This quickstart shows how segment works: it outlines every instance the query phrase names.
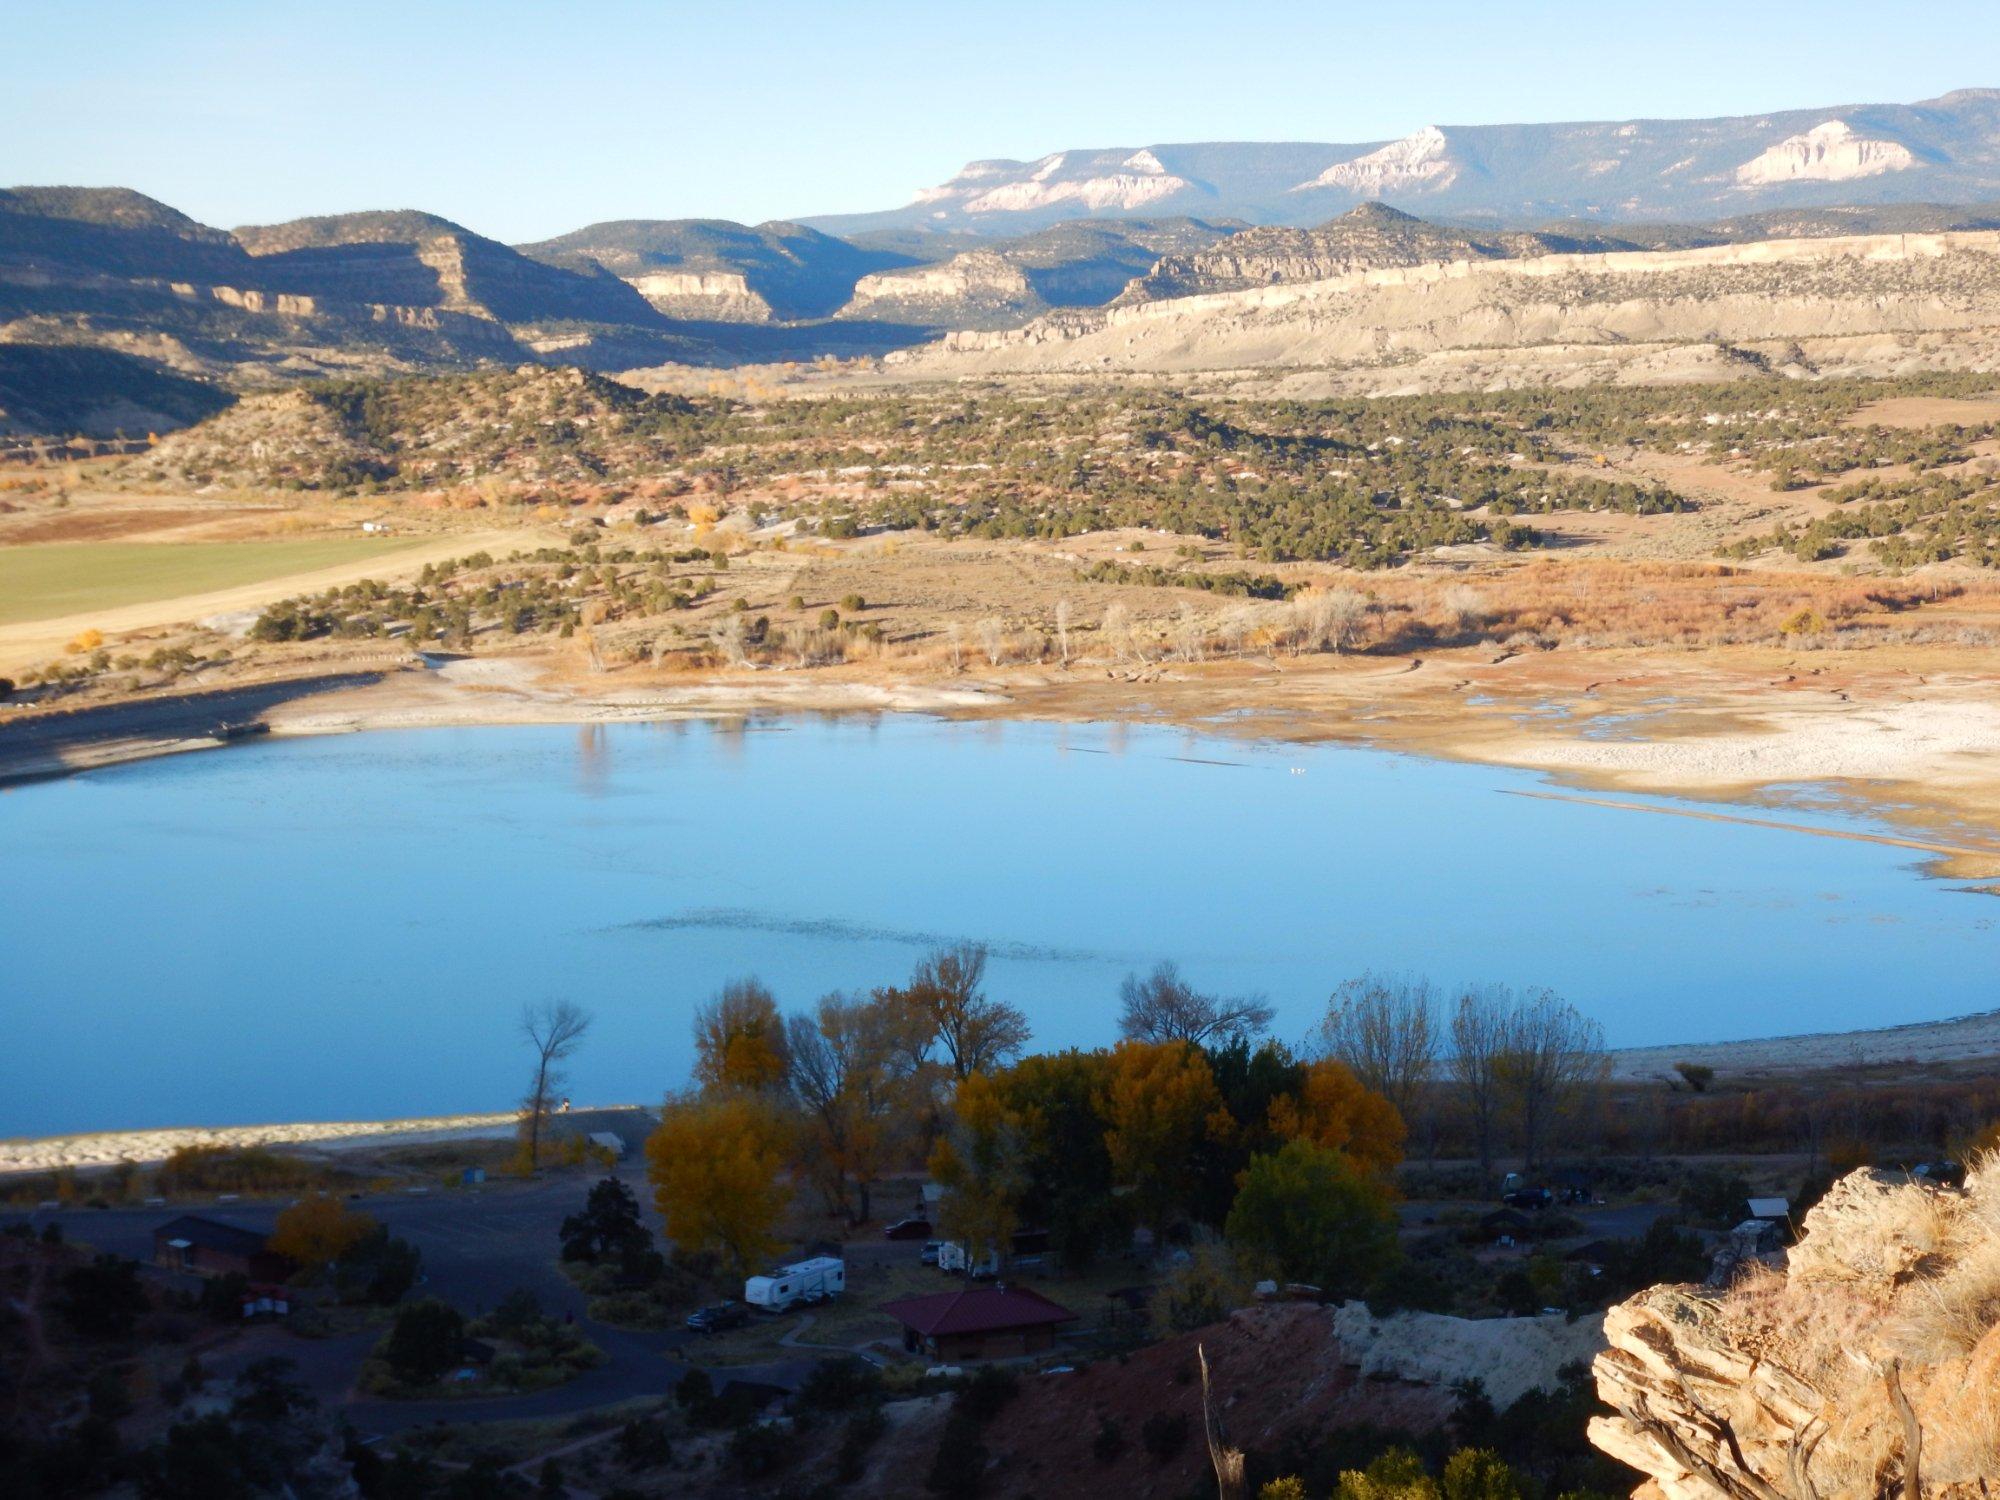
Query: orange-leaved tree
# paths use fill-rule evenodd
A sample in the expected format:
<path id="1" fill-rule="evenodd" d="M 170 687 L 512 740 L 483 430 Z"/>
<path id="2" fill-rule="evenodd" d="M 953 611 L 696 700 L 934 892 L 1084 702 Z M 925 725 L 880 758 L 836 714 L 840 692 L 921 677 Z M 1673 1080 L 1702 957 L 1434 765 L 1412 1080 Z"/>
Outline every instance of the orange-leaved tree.
<path id="1" fill-rule="evenodd" d="M 1383 1176 L 1402 1161 L 1406 1131 L 1403 1119 L 1386 1097 L 1364 1086 L 1351 1068 L 1338 1060 L 1325 1059 L 1307 1067 L 1296 1094 L 1280 1095 L 1270 1106 L 1269 1125 L 1273 1134 L 1283 1140 L 1303 1140 L 1320 1147 L 1342 1151 L 1363 1172 Z"/>
<path id="2" fill-rule="evenodd" d="M 788 1154 L 790 1127 L 770 1099 L 741 1091 L 670 1098 L 662 1109 L 661 1123 L 647 1141 L 648 1174 L 667 1237 L 686 1252 L 715 1254 L 736 1274 L 744 1274 L 768 1260 L 780 1246 L 776 1231 L 790 1197 L 782 1172 Z"/>
<path id="3" fill-rule="evenodd" d="M 1144 1042 L 1127 1040 L 1113 1048 L 1100 1113 L 1106 1128 L 1105 1140 L 1117 1179 L 1130 1187 L 1138 1218 L 1160 1235 L 1189 1208 L 1200 1174 L 1199 1150 L 1209 1139 L 1226 1137 L 1234 1127 L 1206 1056 L 1199 1048 L 1182 1042 Z"/>

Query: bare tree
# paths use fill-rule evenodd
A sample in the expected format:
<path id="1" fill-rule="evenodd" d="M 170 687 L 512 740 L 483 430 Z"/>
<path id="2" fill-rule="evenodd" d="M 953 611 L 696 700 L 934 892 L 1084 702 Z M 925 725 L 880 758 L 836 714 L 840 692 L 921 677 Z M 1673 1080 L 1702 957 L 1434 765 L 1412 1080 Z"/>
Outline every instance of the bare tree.
<path id="1" fill-rule="evenodd" d="M 1443 599 L 1443 609 L 1461 635 L 1470 631 L 1483 622 L 1488 614 L 1484 598 L 1477 590 L 1466 584 L 1457 584 L 1446 590 Z"/>
<path id="2" fill-rule="evenodd" d="M 1519 1115 L 1525 1165 L 1531 1170 L 1538 1165 L 1548 1125 L 1586 1085 L 1602 1078 L 1607 1068 L 1602 1027 L 1547 989 L 1527 994 L 1512 1007 L 1505 1024 L 1497 1074 L 1504 1093 Z"/>
<path id="3" fill-rule="evenodd" d="M 719 617 L 710 627 L 710 639 L 726 663 L 731 666 L 742 666 L 747 659 L 745 622 L 742 615 L 732 610 Z"/>
<path id="4" fill-rule="evenodd" d="M 992 667 L 1000 665 L 1005 653 L 1005 629 L 1002 621 L 997 617 L 989 616 L 979 620 L 977 628 L 982 649 Z"/>
<path id="5" fill-rule="evenodd" d="M 1451 1053 L 1449 1060 L 1451 1073 L 1463 1091 L 1471 1115 L 1481 1170 L 1490 1174 L 1493 1161 L 1493 1138 L 1501 1097 L 1500 1075 L 1514 997 L 1504 986 L 1471 987 L 1460 994 L 1450 1022 Z"/>
<path id="6" fill-rule="evenodd" d="M 550 1000 L 524 1007 L 519 1023 L 523 1035 L 535 1053 L 535 1066 L 531 1088 L 523 1102 L 521 1124 L 526 1135 L 530 1168 L 539 1168 L 539 1154 L 547 1118 L 554 1111 L 552 1102 L 564 1083 L 563 1063 L 578 1049 L 591 1023 L 591 1014 L 569 1000 Z"/>
<path id="7" fill-rule="evenodd" d="M 946 640 L 951 669 L 955 674 L 963 670 L 963 626 L 955 620 L 948 623 L 946 629 Z"/>
<path id="8" fill-rule="evenodd" d="M 1012 1005 L 988 997 L 981 991 L 988 953 L 982 944 L 963 942 L 933 951 L 919 963 L 907 987 L 891 993 L 929 1025 L 930 1036 L 942 1047 L 951 1075 L 960 1081 L 975 1072 L 988 1072 L 1018 1055 L 1032 1035 L 1025 1015 Z"/>
<path id="9" fill-rule="evenodd" d="M 1058 599 L 1055 608 L 1055 630 L 1061 667 L 1066 670 L 1070 663 L 1069 631 L 1071 622 L 1071 607 L 1067 597 Z"/>
<path id="10" fill-rule="evenodd" d="M 1326 1054 L 1344 1062 L 1367 1087 L 1387 1097 L 1407 1122 L 1414 1118 L 1420 1094 L 1435 1072 L 1444 1028 L 1437 996 L 1427 979 L 1367 974 L 1339 985 L 1331 997 L 1327 1013 L 1317 1029 L 1317 1040 Z"/>
<path id="11" fill-rule="evenodd" d="M 1206 631 L 1203 622 L 1191 605 L 1184 603 L 1180 607 L 1175 626 L 1174 637 L 1176 654 L 1183 662 L 1196 662 L 1203 658 Z"/>
<path id="12" fill-rule="evenodd" d="M 1200 993 L 1182 979 L 1175 963 L 1162 961 L 1149 976 L 1127 975 L 1121 985 L 1121 1035 L 1143 1041 L 1177 1041 L 1200 1045 L 1229 1038 L 1254 1036 L 1266 1030 L 1276 1012 L 1259 997 L 1227 998 Z"/>
<path id="13" fill-rule="evenodd" d="M 872 1215 L 871 1184 L 887 1161 L 898 1111 L 907 1101 L 914 1068 L 900 1047 L 893 1007 L 883 997 L 851 998 L 835 993 L 821 998 L 812 1014 L 788 1018 L 789 1083 L 809 1125 L 802 1138 L 808 1174 L 818 1181 L 831 1211 L 846 1214 L 852 1223 L 866 1222 Z"/>
<path id="14" fill-rule="evenodd" d="M 1132 633 L 1129 611 L 1121 601 L 1112 601 L 1105 608 L 1100 627 L 1100 636 L 1113 663 L 1121 662 L 1131 651 Z"/>

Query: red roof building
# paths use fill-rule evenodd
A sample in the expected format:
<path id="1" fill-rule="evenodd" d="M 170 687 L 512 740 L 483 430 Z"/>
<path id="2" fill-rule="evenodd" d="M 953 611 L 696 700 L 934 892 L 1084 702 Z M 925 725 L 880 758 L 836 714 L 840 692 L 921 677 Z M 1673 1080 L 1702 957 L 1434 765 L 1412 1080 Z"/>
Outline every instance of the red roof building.
<path id="1" fill-rule="evenodd" d="M 1046 1297 L 1027 1288 L 995 1285 L 963 1289 L 886 1303 L 880 1309 L 904 1325 L 904 1348 L 911 1352 L 925 1352 L 943 1361 L 1017 1356 L 1049 1349 L 1058 1326 L 1075 1320 L 1077 1315 Z"/>

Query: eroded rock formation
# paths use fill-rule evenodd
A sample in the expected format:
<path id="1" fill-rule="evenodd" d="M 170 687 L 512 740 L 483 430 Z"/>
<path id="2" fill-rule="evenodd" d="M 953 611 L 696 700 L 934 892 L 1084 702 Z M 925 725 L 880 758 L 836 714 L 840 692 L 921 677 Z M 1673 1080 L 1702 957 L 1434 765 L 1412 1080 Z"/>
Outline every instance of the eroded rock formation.
<path id="1" fill-rule="evenodd" d="M 2000 1494 L 2000 1162 L 1989 1161 L 1960 1192 L 1865 1171 L 1845 1177 L 1810 1213 L 1785 1273 L 1755 1272 L 1724 1292 L 1657 1286 L 1610 1310 L 1604 1327 L 1610 1346 L 1593 1364 L 1599 1393 L 1616 1414 L 1592 1421 L 1595 1445 L 1649 1476 L 1637 1494 L 1669 1500 L 1846 1500 L 1894 1494 L 1913 1500 L 1963 1500 Z"/>

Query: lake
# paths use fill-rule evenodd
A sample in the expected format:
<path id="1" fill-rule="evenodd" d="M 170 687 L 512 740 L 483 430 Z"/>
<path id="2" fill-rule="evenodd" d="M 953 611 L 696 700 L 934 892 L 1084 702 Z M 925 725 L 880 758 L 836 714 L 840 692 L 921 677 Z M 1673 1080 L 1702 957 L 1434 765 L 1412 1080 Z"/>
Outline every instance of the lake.
<path id="1" fill-rule="evenodd" d="M 786 1006 L 901 979 L 930 944 L 967 936 L 992 945 L 988 988 L 1028 1012 L 1039 1048 L 1112 1041 L 1121 977 L 1171 957 L 1203 988 L 1268 995 L 1284 1039 L 1304 1037 L 1336 982 L 1372 968 L 1551 987 L 1601 1019 L 1613 1045 L 1737 1038 L 1941 1018 L 1993 1006 L 2000 903 L 1923 876 L 1911 851 L 1793 832 L 1505 795 L 1549 785 L 1536 775 L 1341 747 L 1298 747 L 1111 725 L 967 724 L 894 716 L 390 732 L 318 739 L 268 740 L 99 771 L 0 793 L 0 982 L 9 1042 L 0 1062 L 0 1136 L 168 1125 L 371 1118 L 509 1107 L 527 1078 L 515 1021 L 524 1002 L 569 996 L 597 1015 L 570 1084 L 578 1103 L 646 1102 L 687 1081 L 690 1011 L 729 977 L 758 974 Z M 1778 815 L 1817 827 L 1870 829 L 1860 814 L 1821 810 Z"/>

